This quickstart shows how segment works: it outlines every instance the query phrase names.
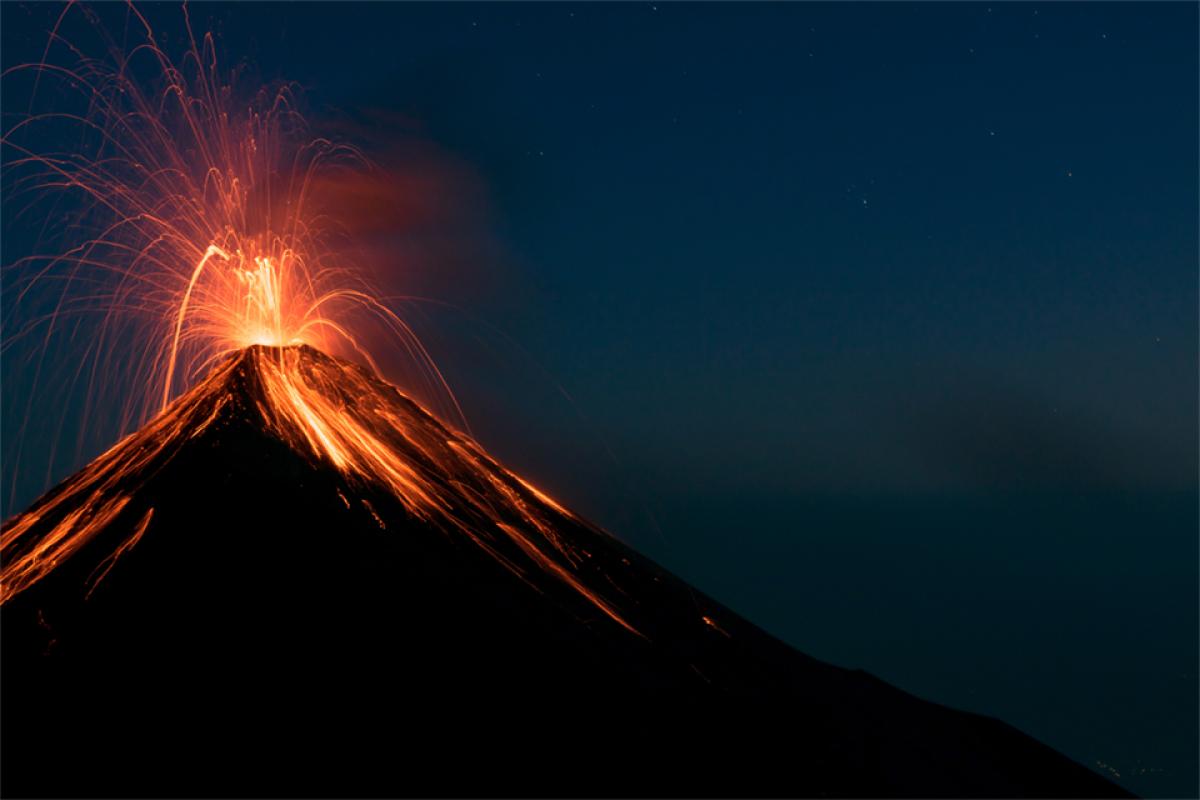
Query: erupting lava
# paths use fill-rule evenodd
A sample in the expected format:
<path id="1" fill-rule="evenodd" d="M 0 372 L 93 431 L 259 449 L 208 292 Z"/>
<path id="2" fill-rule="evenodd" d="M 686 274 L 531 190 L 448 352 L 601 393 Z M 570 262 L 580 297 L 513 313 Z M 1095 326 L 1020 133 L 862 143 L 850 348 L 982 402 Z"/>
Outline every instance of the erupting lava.
<path id="1" fill-rule="evenodd" d="M 355 250 L 339 226 L 337 200 L 323 196 L 323 189 L 363 179 L 374 168 L 354 146 L 309 135 L 292 84 L 241 93 L 233 77 L 223 82 L 211 33 L 197 41 L 183 7 L 188 47 L 178 67 L 157 43 L 151 25 L 135 6 L 127 9 L 144 39 L 134 47 L 119 47 L 96 25 L 109 50 L 107 59 L 85 58 L 54 29 L 42 61 L 13 67 L 5 78 L 31 77 L 31 103 L 53 83 L 79 107 L 31 114 L 4 131 L 6 204 L 29 197 L 28 214 L 53 197 L 72 196 L 85 207 L 71 216 L 70 237 L 51 255 L 27 256 L 5 267 L 6 290 L 12 295 L 5 344 L 31 337 L 47 342 L 67 326 L 91 339 L 92 376 L 122 371 L 124 388 L 143 387 L 127 412 L 130 425 L 139 426 L 231 352 L 255 344 L 278 346 L 303 344 L 375 366 L 367 341 L 385 337 L 408 352 L 413 369 L 404 382 L 458 425 L 464 420 L 443 378 L 409 325 L 385 304 L 350 254 Z M 53 45 L 66 47 L 80 59 L 71 69 L 47 61 Z M 22 305 L 48 306 L 56 310 L 21 321 Z M 79 229 L 93 233 L 79 242 Z"/>
<path id="2" fill-rule="evenodd" d="M 7 277 L 20 298 L 49 286 L 58 310 L 7 336 L 11 340 L 43 326 L 47 340 L 69 315 L 84 310 L 98 314 L 91 358 L 109 362 L 117 352 L 134 363 L 128 385 L 144 387 L 133 422 L 157 416 L 25 513 L 7 522 L 0 537 L 0 603 L 18 594 L 83 548 L 124 512 L 132 494 L 190 438 L 200 434 L 232 399 L 222 388 L 232 371 L 251 362 L 259 421 L 291 447 L 335 466 L 349 482 L 387 487 L 412 516 L 465 535 L 520 576 L 529 562 L 569 586 L 622 626 L 633 630 L 611 604 L 585 585 L 578 572 L 586 556 L 557 537 L 549 518 L 567 513 L 545 495 L 499 466 L 466 436 L 430 422 L 417 407 L 371 402 L 380 392 L 373 375 L 337 367 L 300 346 L 364 361 L 375 369 L 363 335 L 382 326 L 411 357 L 416 388 L 445 401 L 443 411 L 463 428 L 461 412 L 441 374 L 409 325 L 383 303 L 337 247 L 338 227 L 316 189 L 319 178 L 349 180 L 368 164 L 355 148 L 325 139 L 308 139 L 289 86 L 257 92 L 250 102 L 240 103 L 232 86 L 221 84 L 212 35 L 197 43 L 184 9 L 189 47 L 179 68 L 169 60 L 143 14 L 128 6 L 145 39 L 127 52 L 110 43 L 109 61 L 84 59 L 72 70 L 43 61 L 9 71 L 58 78 L 84 95 L 89 113 L 34 113 L 6 131 L 2 144 L 17 154 L 3 165 L 15 193 L 51 189 L 82 193 L 99 233 L 59 255 L 28 257 L 8 267 Z M 95 139 L 96 154 L 35 148 L 37 128 L 67 121 Z M 115 547 L 96 581 L 146 532 L 153 510 L 148 509 L 134 536 Z M 148 61 L 158 79 L 152 92 L 132 78 Z M 209 377 L 172 405 L 172 398 L 207 372 Z M 497 535 L 516 545 L 515 554 L 495 544 Z"/>
<path id="3" fill-rule="evenodd" d="M 177 400 L 139 432 L 127 438 L 5 526 L 0 538 L 0 604 L 21 592 L 100 537 L 124 514 L 134 514 L 139 521 L 125 541 L 103 543 L 112 550 L 87 580 L 89 594 L 123 554 L 139 541 L 151 523 L 154 507 L 131 506 L 142 489 L 194 439 L 231 418 L 251 418 L 254 425 L 278 438 L 303 458 L 333 466 L 346 482 L 347 492 L 339 495 L 348 508 L 353 496 L 385 527 L 360 490 L 384 490 L 399 502 L 408 516 L 469 540 L 536 589 L 541 582 L 530 578 L 535 570 L 570 587 L 610 619 L 637 634 L 612 603 L 588 586 L 591 553 L 555 532 L 565 517 L 577 525 L 582 522 L 517 476 L 500 466 L 469 438 L 450 429 L 366 369 L 324 355 L 306 346 L 268 347 L 256 345 L 228 357 L 204 382 Z"/>
<path id="4" fill-rule="evenodd" d="M 42 411 L 32 400 L 43 362 L 72 371 L 91 399 L 82 424 L 104 426 L 95 396 L 104 385 L 128 399 L 119 442 L 0 527 L 1 602 L 4 796 L 162 797 L 183 791 L 198 796 L 564 796 L 580 791 L 612 796 L 1115 796 L 1118 787 L 999 722 L 917 700 L 860 671 L 824 664 L 793 650 L 567 510 L 495 461 L 469 437 L 453 396 L 416 335 L 350 261 L 335 191 L 370 166 L 354 148 L 307 134 L 288 85 L 245 98 L 219 79 L 212 37 L 188 36 L 181 66 L 171 63 L 140 11 L 127 9 L 141 41 L 93 61 L 54 31 L 50 41 L 80 58 L 72 70 L 41 60 L 6 73 L 59 83 L 82 107 L 29 115 L 2 138 L 6 212 L 16 196 L 66 222 L 57 255 L 27 257 L 5 267 L 4 353 L 17 343 L 32 350 L 27 421 Z M 411 373 L 385 383 L 368 350 L 381 336 L 410 355 Z M 56 397 L 65 418 L 81 410 Z"/>

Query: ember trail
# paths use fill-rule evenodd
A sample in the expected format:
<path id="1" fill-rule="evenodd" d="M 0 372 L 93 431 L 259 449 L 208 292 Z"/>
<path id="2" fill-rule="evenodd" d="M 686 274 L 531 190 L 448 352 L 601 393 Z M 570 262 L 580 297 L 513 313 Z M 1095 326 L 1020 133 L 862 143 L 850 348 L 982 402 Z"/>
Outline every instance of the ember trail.
<path id="1" fill-rule="evenodd" d="M 187 46 L 178 64 L 171 61 L 144 16 L 132 5 L 127 9 L 141 41 L 120 47 L 97 22 L 95 32 L 108 47 L 104 58 L 86 57 L 54 29 L 43 60 L 9 69 L 4 79 L 31 82 L 34 110 L 4 131 L 6 203 L 20 216 L 40 213 L 62 198 L 82 205 L 60 237 L 44 244 L 44 251 L 5 265 L 5 284 L 14 301 L 6 322 L 6 348 L 17 342 L 48 343 L 65 334 L 89 339 L 88 391 L 117 383 L 128 397 L 126 431 L 137 428 L 232 352 L 253 344 L 305 344 L 376 367 L 371 347 L 399 347 L 411 357 L 402 382 L 457 426 L 466 427 L 452 393 L 411 327 L 380 298 L 346 235 L 330 188 L 378 178 L 370 161 L 351 144 L 313 135 L 299 108 L 301 100 L 293 84 L 248 87 L 234 73 L 223 73 L 211 33 L 197 39 L 183 9 Z M 29 320 L 19 312 L 36 296 L 56 310 Z M 69 111 L 36 111 L 42 97 L 73 98 Z M 87 12 L 72 4 L 59 17 L 60 26 L 69 14 Z M 65 53 L 78 60 L 69 67 L 55 62 Z"/>
<path id="2" fill-rule="evenodd" d="M 230 401 L 223 382 L 233 370 L 253 370 L 257 411 L 267 429 L 308 457 L 330 463 L 351 483 L 382 485 L 399 498 L 408 514 L 467 537 L 519 575 L 538 567 L 587 598 L 604 615 L 631 630 L 612 605 L 579 579 L 582 554 L 556 537 L 549 517 L 567 513 L 544 494 L 502 468 L 465 435 L 461 409 L 434 362 L 410 326 L 385 303 L 347 252 L 334 207 L 322 197 L 322 186 L 359 179 L 374 167 L 353 145 L 310 136 L 293 87 L 285 84 L 241 94 L 237 82 L 222 75 L 212 34 L 197 39 L 183 10 L 188 45 L 178 66 L 170 60 L 143 14 L 128 6 L 142 41 L 120 48 L 97 26 L 108 45 L 105 59 L 84 58 L 54 30 L 43 61 L 17 67 L 5 77 L 30 77 L 39 90 L 79 94 L 89 113 L 33 112 L 4 132 L 6 185 L 33 207 L 47 196 L 62 192 L 85 199 L 87 211 L 78 218 L 94 234 L 51 254 L 32 255 L 5 267 L 5 281 L 19 298 L 47 292 L 56 312 L 13 324 L 4 343 L 50 340 L 84 331 L 91 341 L 88 356 L 88 392 L 98 394 L 104 385 L 121 387 L 130 427 L 146 426 L 107 452 L 34 508 L 7 522 L 0 538 L 0 602 L 5 602 L 69 559 L 120 516 L 141 482 L 171 459 L 180 442 L 201 433 Z M 371 346 L 402 349 L 410 358 L 405 383 L 450 422 L 444 425 L 406 399 L 402 410 L 362 399 L 380 393 Z M 40 133 L 77 131 L 88 145 L 68 153 L 49 149 Z M 114 561 L 145 533 L 154 510 L 147 509 L 135 535 L 112 550 Z M 78 55 L 75 66 L 61 66 L 48 57 L 53 49 Z M 370 370 L 351 369 L 323 353 L 366 363 Z M 497 545 L 496 537 L 517 545 L 514 554 Z M 150 72 L 155 79 L 139 82 L 129 76 Z M 68 5 L 58 23 L 80 10 Z"/>
<path id="3" fill-rule="evenodd" d="M 454 398 L 422 342 L 355 263 L 337 190 L 375 168 L 353 146 L 311 134 L 290 85 L 243 89 L 220 69 L 211 35 L 196 39 L 186 18 L 184 55 L 173 64 L 138 9 L 128 6 L 131 34 L 96 59 L 54 30 L 44 57 L 5 74 L 34 84 L 33 97 L 75 97 L 76 109 L 32 112 L 2 133 L 6 211 L 23 198 L 26 216 L 76 204 L 54 245 L 5 267 L 5 301 L 40 316 L 5 313 L 4 347 L 32 350 L 33 380 L 86 388 L 85 424 L 102 424 L 103 390 L 123 397 L 128 435 L 0 527 L 0 626 L 4 717 L 2 795 L 88 797 L 237 796 L 562 796 L 580 793 L 617 796 L 1123 796 L 1118 786 L 996 720 L 924 702 L 863 672 L 828 665 L 794 650 L 566 509 L 493 459 L 470 436 Z M 372 356 L 398 350 L 408 355 L 408 372 L 383 379 Z M 63 337 L 87 342 L 86 362 L 54 363 Z M 27 419 L 41 425 L 41 407 L 28 400 Z M 91 10 L 69 4 L 62 21 Z"/>
<path id="4" fill-rule="evenodd" d="M 468 437 L 449 428 L 364 368 L 329 357 L 305 345 L 280 348 L 256 345 L 226 358 L 204 382 L 177 400 L 139 432 L 127 438 L 30 509 L 7 523 L 0 538 L 4 564 L 0 574 L 0 602 L 8 601 L 100 537 L 118 520 L 149 480 L 170 464 L 180 450 L 223 417 L 251 415 L 255 423 L 316 464 L 332 464 L 345 479 L 346 491 L 338 494 L 348 509 L 354 501 L 374 515 L 380 527 L 387 529 L 359 489 L 383 489 L 392 494 L 410 516 L 473 543 L 535 589 L 544 581 L 531 573 L 552 577 L 581 595 L 606 617 L 635 633 L 612 603 L 586 584 L 591 554 L 555 533 L 562 520 L 580 521 L 541 492 L 498 464 Z M 88 577 L 89 594 L 146 530 L 155 509 L 136 509 L 140 522 L 129 539 L 108 543 L 112 554 Z"/>

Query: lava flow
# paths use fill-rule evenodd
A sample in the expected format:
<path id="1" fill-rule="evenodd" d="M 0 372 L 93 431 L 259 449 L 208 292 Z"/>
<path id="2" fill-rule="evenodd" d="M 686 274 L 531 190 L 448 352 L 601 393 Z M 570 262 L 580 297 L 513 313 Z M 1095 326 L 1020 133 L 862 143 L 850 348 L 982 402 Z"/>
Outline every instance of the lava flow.
<path id="1" fill-rule="evenodd" d="M 122 513 L 145 478 L 170 460 L 180 443 L 200 434 L 231 400 L 222 388 L 230 371 L 252 362 L 260 423 L 291 447 L 336 468 L 349 482 L 387 487 L 411 516 L 464 535 L 519 575 L 533 564 L 585 597 L 608 617 L 633 631 L 610 602 L 585 585 L 576 571 L 586 556 L 557 537 L 548 517 L 567 513 L 547 496 L 502 468 L 458 429 L 466 426 L 452 392 L 411 327 L 384 303 L 341 249 L 336 214 L 317 189 L 334 181 L 352 181 L 371 166 L 354 146 L 308 136 L 291 85 L 239 96 L 235 85 L 223 83 L 211 34 L 197 41 L 183 7 L 188 45 L 180 67 L 171 62 L 142 12 L 128 5 L 144 41 L 129 49 L 110 43 L 108 59 L 83 59 L 72 69 L 43 60 L 8 71 L 48 82 L 53 79 L 83 97 L 87 113 L 33 113 L 4 132 L 9 197 L 58 191 L 82 196 L 87 210 L 78 217 L 98 225 L 97 234 L 57 255 L 27 257 L 7 267 L 5 276 L 18 308 L 46 290 L 56 309 L 7 334 L 5 345 L 33 337 L 48 341 L 79 314 L 95 323 L 89 332 L 92 388 L 104 383 L 137 387 L 125 416 L 141 427 L 29 511 L 5 523 L 0 539 L 0 602 L 5 602 L 75 555 Z M 382 404 L 367 341 L 381 331 L 410 357 L 409 388 L 440 407 L 450 425 L 436 424 L 414 405 Z M 59 152 L 38 134 L 66 123 L 93 141 L 95 151 Z M 134 536 L 114 548 L 98 578 L 148 530 L 152 512 L 148 509 Z M 315 351 L 365 362 L 371 370 L 351 370 Z M 495 544 L 498 537 L 515 546 L 515 552 Z M 46 52 L 61 40 L 57 26 Z M 156 80 L 133 80 L 150 69 Z"/>
<path id="2" fill-rule="evenodd" d="M 187 21 L 183 61 L 173 65 L 139 9 L 128 5 L 128 45 L 109 41 L 107 58 L 88 58 L 59 32 L 68 14 L 94 12 L 70 3 L 41 60 L 7 71 L 6 79 L 32 78 L 31 103 L 53 87 L 80 106 L 28 115 L 2 135 L 6 223 L 40 212 L 65 218 L 59 250 L 10 263 L 4 270 L 4 364 L 26 347 L 25 418 L 47 440 L 37 383 L 58 367 L 87 400 L 81 405 L 56 397 L 57 407 L 87 430 L 120 416 L 118 442 L 0 527 L 0 633 L 3 655 L 0 795 L 37 797 L 290 796 L 770 796 L 1120 796 L 1118 787 L 999 722 L 920 701 L 862 672 L 830 666 L 795 651 L 567 510 L 490 457 L 470 436 L 452 392 L 412 329 L 355 264 L 335 192 L 371 166 L 352 146 L 308 134 L 290 85 L 244 93 L 221 76 L 211 35 L 197 42 Z M 408 353 L 408 374 L 382 377 L 371 351 Z M 71 69 L 52 63 L 51 46 L 79 60 Z"/>
<path id="3" fill-rule="evenodd" d="M 31 508 L 6 524 L 0 537 L 0 603 L 11 599 L 100 537 L 128 508 L 145 487 L 191 441 L 230 416 L 252 417 L 255 424 L 316 465 L 332 465 L 347 483 L 341 499 L 349 508 L 352 496 L 385 528 L 361 490 L 385 490 L 400 503 L 407 515 L 452 535 L 464 537 L 536 589 L 543 580 L 530 578 L 536 570 L 568 586 L 610 619 L 637 634 L 614 605 L 585 583 L 590 553 L 555 533 L 564 518 L 576 519 L 547 496 L 501 466 L 465 435 L 454 431 L 364 368 L 326 356 L 307 346 L 271 347 L 256 345 L 228 357 L 204 382 L 174 402 L 140 432 L 128 437 Z M 89 593 L 146 531 L 155 510 L 138 507 L 134 533 L 121 542 L 106 543 L 111 549 L 88 578 Z"/>

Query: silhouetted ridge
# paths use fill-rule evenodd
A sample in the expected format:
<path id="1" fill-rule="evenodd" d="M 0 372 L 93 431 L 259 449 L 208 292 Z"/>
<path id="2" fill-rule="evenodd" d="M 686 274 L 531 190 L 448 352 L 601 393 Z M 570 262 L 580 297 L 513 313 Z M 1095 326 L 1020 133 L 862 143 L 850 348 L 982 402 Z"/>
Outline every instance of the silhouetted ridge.
<path id="1" fill-rule="evenodd" d="M 4 524 L 2 792 L 5 796 L 525 796 L 1125 796 L 1117 786 L 999 721 L 921 701 L 868 675 L 815 661 L 773 638 L 561 506 L 368 370 L 302 346 L 248 349 L 233 355 L 153 421 Z"/>

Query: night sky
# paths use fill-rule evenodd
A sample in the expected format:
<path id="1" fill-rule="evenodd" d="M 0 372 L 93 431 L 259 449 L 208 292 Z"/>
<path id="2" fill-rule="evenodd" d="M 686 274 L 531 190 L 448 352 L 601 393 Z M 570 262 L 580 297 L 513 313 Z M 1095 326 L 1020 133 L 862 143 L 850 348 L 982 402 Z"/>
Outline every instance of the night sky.
<path id="1" fill-rule="evenodd" d="M 1198 17 L 1196 4 L 573 4 L 199 3 L 189 9 L 197 29 L 213 29 L 224 61 L 303 86 L 313 129 L 355 141 L 403 182 L 408 208 L 363 223 L 364 244 L 395 286 L 445 302 L 408 309 L 463 402 L 475 435 L 497 455 L 701 589 L 812 656 L 868 671 L 922 697 L 1000 717 L 1145 796 L 1197 794 L 1198 545 L 1197 514 Z M 27 392 L 22 366 L 4 363 L 5 517 L 44 491 L 49 433 L 33 432 L 18 461 L 11 444 Z M 3 3 L 3 66 L 38 57 L 59 5 Z M 48 463 L 52 483 L 80 466 L 116 436 L 99 420 L 100 439 Z M 168 51 L 182 39 L 178 5 L 147 7 Z M 25 255 L 29 237 L 5 224 L 4 264 Z M 114 4 L 102 16 L 119 30 L 124 13 Z"/>

